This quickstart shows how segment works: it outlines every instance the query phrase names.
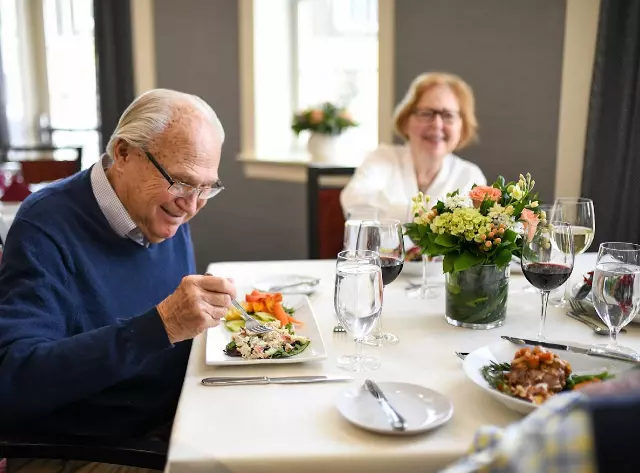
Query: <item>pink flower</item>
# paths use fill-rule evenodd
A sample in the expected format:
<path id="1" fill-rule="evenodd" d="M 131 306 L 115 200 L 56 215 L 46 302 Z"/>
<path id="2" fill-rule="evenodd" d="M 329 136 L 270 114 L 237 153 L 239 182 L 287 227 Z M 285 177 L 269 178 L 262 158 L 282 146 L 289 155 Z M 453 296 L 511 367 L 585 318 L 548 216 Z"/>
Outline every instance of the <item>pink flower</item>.
<path id="1" fill-rule="evenodd" d="M 486 195 L 488 199 L 494 200 L 492 201 L 498 202 L 502 195 L 500 190 L 496 188 L 488 186 L 476 186 L 470 191 L 469 196 L 473 202 L 475 208 L 479 208 Z"/>
<path id="2" fill-rule="evenodd" d="M 520 220 L 524 223 L 524 227 L 528 234 L 528 241 L 532 240 L 536 230 L 539 220 L 538 216 L 530 209 L 524 208 L 520 216 Z"/>

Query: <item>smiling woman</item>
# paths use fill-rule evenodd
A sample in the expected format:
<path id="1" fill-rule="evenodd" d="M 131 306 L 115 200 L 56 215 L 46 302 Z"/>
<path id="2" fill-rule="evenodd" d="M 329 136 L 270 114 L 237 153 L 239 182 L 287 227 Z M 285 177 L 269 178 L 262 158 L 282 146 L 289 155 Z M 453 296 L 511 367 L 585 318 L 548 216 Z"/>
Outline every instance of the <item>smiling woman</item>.
<path id="1" fill-rule="evenodd" d="M 475 141 L 478 125 L 475 113 L 475 101 L 471 87 L 458 76 L 445 73 L 426 73 L 415 78 L 403 99 L 397 107 L 394 115 L 395 133 L 407 142 L 400 146 L 382 145 L 367 157 L 341 195 L 341 202 L 345 215 L 352 209 L 358 207 L 371 207 L 377 209 L 387 217 L 406 222 L 410 221 L 411 197 L 420 190 L 435 198 L 443 199 L 447 193 L 458 189 L 462 192 L 468 191 L 474 183 L 482 185 L 487 183 L 481 170 L 475 165 L 456 156 L 454 152 Z"/>

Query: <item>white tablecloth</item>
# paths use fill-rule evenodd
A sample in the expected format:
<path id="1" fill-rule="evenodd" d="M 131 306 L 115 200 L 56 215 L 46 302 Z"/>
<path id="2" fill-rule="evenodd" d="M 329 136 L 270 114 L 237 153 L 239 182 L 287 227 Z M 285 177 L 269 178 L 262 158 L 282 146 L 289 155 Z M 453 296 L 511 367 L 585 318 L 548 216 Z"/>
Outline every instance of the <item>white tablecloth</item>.
<path id="1" fill-rule="evenodd" d="M 505 408 L 466 378 L 454 351 L 468 351 L 499 340 L 499 335 L 537 336 L 541 296 L 517 291 L 528 283 L 521 274 L 512 274 L 507 319 L 503 327 L 487 331 L 471 330 L 449 326 L 444 319 L 444 297 L 425 301 L 409 299 L 403 294 L 408 279 L 401 277 L 386 288 L 383 315 L 385 329 L 400 336 L 399 345 L 368 349 L 381 356 L 382 369 L 364 374 L 378 381 L 396 381 L 417 383 L 444 393 L 453 401 L 455 411 L 451 421 L 437 430 L 417 437 L 385 437 L 361 430 L 344 420 L 334 406 L 334 399 L 348 383 L 223 387 L 204 387 L 199 382 L 205 376 L 265 375 L 269 376 L 345 374 L 335 366 L 336 357 L 353 351 L 352 342 L 346 334 L 333 334 L 332 329 L 336 322 L 333 312 L 334 261 L 293 261 L 289 262 L 232 263 L 210 265 L 208 271 L 217 275 L 234 277 L 240 291 L 248 290 L 254 277 L 285 273 L 304 274 L 322 277 L 321 288 L 310 298 L 330 357 L 325 362 L 307 364 L 269 365 L 218 368 L 205 366 L 205 336 L 200 336 L 194 342 L 172 434 L 167 466 L 169 473 L 298 471 L 311 472 L 351 472 L 363 469 L 366 473 L 400 471 L 437 471 L 466 453 L 477 428 L 484 424 L 503 426 L 522 417 Z M 603 343 L 608 339 L 594 335 L 589 328 L 563 315 L 561 311 L 550 306 L 546 326 L 547 337 L 587 343 Z M 619 338 L 622 344 L 640 349 L 640 325 L 627 326 L 629 333 Z M 593 254 L 579 256 L 574 275 L 592 269 L 595 258 Z M 353 382 L 362 382 L 364 375 Z"/>
<path id="2" fill-rule="evenodd" d="M 21 203 L 8 203 L 0 202 L 0 237 L 2 238 L 2 242 L 6 241 L 6 237 L 9 229 L 12 223 Z"/>

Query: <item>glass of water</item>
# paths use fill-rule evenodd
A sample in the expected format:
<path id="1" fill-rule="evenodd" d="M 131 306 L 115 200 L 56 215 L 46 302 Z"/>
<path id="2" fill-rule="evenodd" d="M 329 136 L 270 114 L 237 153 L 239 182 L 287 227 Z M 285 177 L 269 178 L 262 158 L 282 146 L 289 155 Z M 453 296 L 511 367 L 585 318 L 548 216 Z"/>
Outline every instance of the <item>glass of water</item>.
<path id="1" fill-rule="evenodd" d="M 635 317 L 640 309 L 640 245 L 631 243 L 613 242 L 608 242 L 600 244 L 592 285 L 593 299 L 594 305 L 599 316 L 609 329 L 610 333 L 610 343 L 607 348 L 637 356 L 635 351 L 618 345 L 617 338 L 619 331 Z"/>
<path id="2" fill-rule="evenodd" d="M 372 330 L 378 321 L 382 308 L 383 286 L 380 257 L 378 253 L 370 250 L 347 250 L 339 253 L 337 257 L 334 297 L 334 309 L 340 323 L 355 340 L 355 354 L 342 356 L 337 361 L 338 367 L 351 371 L 374 370 L 380 368 L 380 361 L 375 357 L 363 355 L 363 343 L 365 338 Z"/>

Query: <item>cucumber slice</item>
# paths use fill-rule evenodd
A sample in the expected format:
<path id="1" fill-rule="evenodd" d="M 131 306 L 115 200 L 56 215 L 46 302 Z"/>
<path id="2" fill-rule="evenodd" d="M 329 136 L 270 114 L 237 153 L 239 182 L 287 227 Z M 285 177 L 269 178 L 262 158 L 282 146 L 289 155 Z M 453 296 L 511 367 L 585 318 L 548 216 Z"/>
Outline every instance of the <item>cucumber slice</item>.
<path id="1" fill-rule="evenodd" d="M 266 312 L 256 312 L 251 315 L 263 322 L 271 322 L 276 320 L 276 318 L 272 315 Z"/>
<path id="2" fill-rule="evenodd" d="M 232 332 L 239 332 L 241 328 L 243 328 L 245 324 L 244 320 L 232 320 L 230 321 L 225 321 L 225 327 Z"/>

